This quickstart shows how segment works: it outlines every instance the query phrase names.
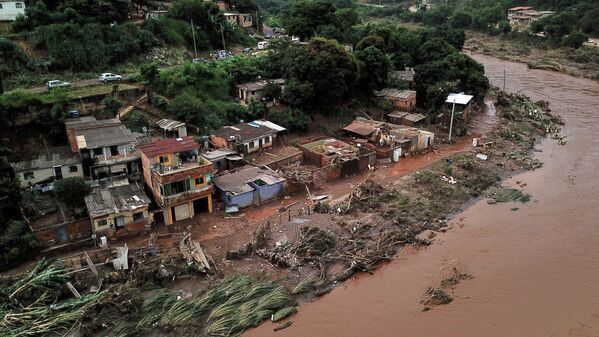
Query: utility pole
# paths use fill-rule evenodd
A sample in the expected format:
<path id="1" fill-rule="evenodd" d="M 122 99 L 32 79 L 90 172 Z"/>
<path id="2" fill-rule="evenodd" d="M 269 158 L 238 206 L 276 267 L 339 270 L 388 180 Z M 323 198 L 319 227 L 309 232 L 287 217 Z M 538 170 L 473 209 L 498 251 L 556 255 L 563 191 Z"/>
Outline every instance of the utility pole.
<path id="1" fill-rule="evenodd" d="M 454 96 L 452 109 L 450 122 L 449 135 L 449 143 L 451 143 L 452 131 L 453 123 L 455 108 L 455 102 L 456 98 Z"/>
<path id="2" fill-rule="evenodd" d="M 221 35 L 223 47 L 223 50 L 226 50 L 226 46 L 225 41 L 223 28 L 222 21 L 220 24 Z"/>
<path id="3" fill-rule="evenodd" d="M 195 35 L 195 28 L 193 22 L 193 20 L 190 20 L 191 24 L 192 34 L 193 38 L 194 50 L 194 58 L 197 58 L 197 49 Z"/>
<path id="4" fill-rule="evenodd" d="M 503 91 L 507 90 L 506 89 L 506 70 L 504 67 L 504 71 L 503 86 Z"/>

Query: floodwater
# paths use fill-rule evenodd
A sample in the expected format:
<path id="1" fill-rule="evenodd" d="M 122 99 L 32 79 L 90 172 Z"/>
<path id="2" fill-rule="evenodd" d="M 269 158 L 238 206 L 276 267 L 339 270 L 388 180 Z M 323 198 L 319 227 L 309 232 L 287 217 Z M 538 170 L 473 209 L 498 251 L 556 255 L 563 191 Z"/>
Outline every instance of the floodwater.
<path id="1" fill-rule="evenodd" d="M 483 199 L 453 218 L 449 232 L 438 235 L 434 244 L 424 249 L 404 249 L 396 259 L 377 270 L 374 276 L 361 276 L 342 285 L 329 294 L 300 308 L 299 313 L 292 317 L 293 326 L 275 333 L 272 329 L 276 324 L 268 323 L 248 332 L 247 336 L 303 336 L 307 337 L 396 336 L 456 337 L 507 336 L 512 337 L 599 336 L 599 86 L 597 82 L 576 78 L 560 73 L 527 69 L 526 65 L 494 59 L 486 56 L 474 55 L 475 59 L 484 64 L 493 85 L 503 86 L 505 69 L 507 91 L 521 91 L 536 99 L 550 100 L 553 111 L 562 115 L 567 123 L 563 131 L 569 143 L 561 147 L 551 138 L 542 141 L 535 156 L 545 164 L 537 171 L 519 174 L 505 181 L 504 185 L 514 187 L 525 184 L 524 191 L 533 195 L 530 203 L 489 205 Z M 454 302 L 425 312 L 419 302 L 426 287 L 438 285 L 454 266 L 473 275 L 474 279 L 461 281 L 452 291 Z"/>

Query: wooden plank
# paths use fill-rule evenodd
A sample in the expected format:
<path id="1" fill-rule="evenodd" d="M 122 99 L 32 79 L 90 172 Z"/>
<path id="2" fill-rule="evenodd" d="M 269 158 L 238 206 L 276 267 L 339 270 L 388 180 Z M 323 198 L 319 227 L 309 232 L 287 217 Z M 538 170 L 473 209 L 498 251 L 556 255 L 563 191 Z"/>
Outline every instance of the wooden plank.
<path id="1" fill-rule="evenodd" d="M 198 254 L 201 261 L 207 269 L 211 269 L 208 261 L 199 243 L 194 241 L 193 244 L 195 250 Z"/>
<path id="2" fill-rule="evenodd" d="M 99 275 L 99 274 L 94 264 L 87 253 L 88 252 L 84 252 L 85 257 L 86 261 L 93 273 L 97 276 Z"/>
<path id="3" fill-rule="evenodd" d="M 80 298 L 81 296 L 80 294 L 75 288 L 69 280 L 66 284 L 67 288 L 71 291 L 76 298 Z"/>

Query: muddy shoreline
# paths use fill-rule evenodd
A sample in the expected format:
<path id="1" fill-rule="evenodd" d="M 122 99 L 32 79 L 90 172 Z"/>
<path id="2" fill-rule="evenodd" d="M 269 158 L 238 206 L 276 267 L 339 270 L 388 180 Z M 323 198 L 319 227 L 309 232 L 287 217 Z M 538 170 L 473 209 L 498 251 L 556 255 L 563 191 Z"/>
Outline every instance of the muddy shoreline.
<path id="1" fill-rule="evenodd" d="M 597 181 L 594 175 L 598 154 L 594 147 L 597 143 L 594 134 L 598 126 L 592 113 L 599 102 L 599 88 L 590 81 L 578 80 L 546 71 L 532 70 L 483 56 L 476 56 L 486 66 L 493 83 L 498 86 L 502 80 L 504 67 L 510 66 L 509 75 L 516 80 L 508 82 L 508 91 L 523 91 L 537 99 L 549 99 L 553 110 L 563 115 L 566 121 L 565 132 L 568 136 L 568 144 L 561 146 L 551 139 L 541 140 L 541 151 L 532 154 L 546 164 L 535 172 L 514 171 L 502 184 L 515 189 L 522 188 L 532 194 L 532 201 L 525 204 L 508 203 L 493 205 L 473 200 L 450 221 L 452 229 L 437 237 L 436 242 L 424 249 L 403 249 L 396 260 L 383 265 L 373 277 L 357 277 L 355 281 L 346 283 L 330 294 L 302 307 L 295 317 L 293 326 L 276 334 L 282 336 L 395 336 L 399 333 L 412 336 L 566 336 L 596 336 L 599 315 L 596 310 L 598 302 L 593 286 L 599 277 L 596 246 L 599 241 L 599 235 L 592 209 L 599 206 L 596 195 Z M 449 305 L 436 307 L 429 312 L 422 312 L 421 297 L 427 286 L 433 286 L 445 279 L 454 266 L 473 275 L 475 279 L 463 281 L 449 291 L 455 300 Z M 246 334 L 250 336 L 270 336 L 272 324 L 267 323 Z"/>

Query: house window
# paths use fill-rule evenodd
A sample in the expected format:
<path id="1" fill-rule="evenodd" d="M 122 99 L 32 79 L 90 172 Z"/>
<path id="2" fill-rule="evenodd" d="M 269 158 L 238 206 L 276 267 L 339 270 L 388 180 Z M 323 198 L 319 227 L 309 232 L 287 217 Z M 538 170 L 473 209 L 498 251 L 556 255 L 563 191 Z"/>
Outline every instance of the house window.
<path id="1" fill-rule="evenodd" d="M 264 143 L 266 144 L 270 144 L 271 142 L 271 136 L 268 136 L 264 138 Z"/>
<path id="2" fill-rule="evenodd" d="M 201 185 L 203 185 L 205 183 L 205 179 L 202 175 L 202 177 L 199 177 L 195 178 L 195 184 L 196 186 Z"/>
<path id="3" fill-rule="evenodd" d="M 97 225 L 98 227 L 102 227 L 107 226 L 107 220 L 105 219 L 103 220 L 99 220 L 97 221 Z"/>
<path id="4" fill-rule="evenodd" d="M 73 166 L 69 166 L 69 172 L 72 173 L 78 172 L 78 167 L 74 165 Z"/>
<path id="5" fill-rule="evenodd" d="M 15 7 L 19 9 L 22 8 L 22 3 L 15 3 Z"/>
<path id="6" fill-rule="evenodd" d="M 0 4 L 0 9 L 3 9 L 3 7 L 1 3 Z"/>
<path id="7" fill-rule="evenodd" d="M 144 219 L 143 212 L 136 212 L 138 213 L 133 213 L 133 221 L 139 221 Z"/>
<path id="8" fill-rule="evenodd" d="M 103 148 L 96 148 L 92 150 L 94 151 L 93 152 L 94 156 L 102 156 L 103 154 Z"/>

